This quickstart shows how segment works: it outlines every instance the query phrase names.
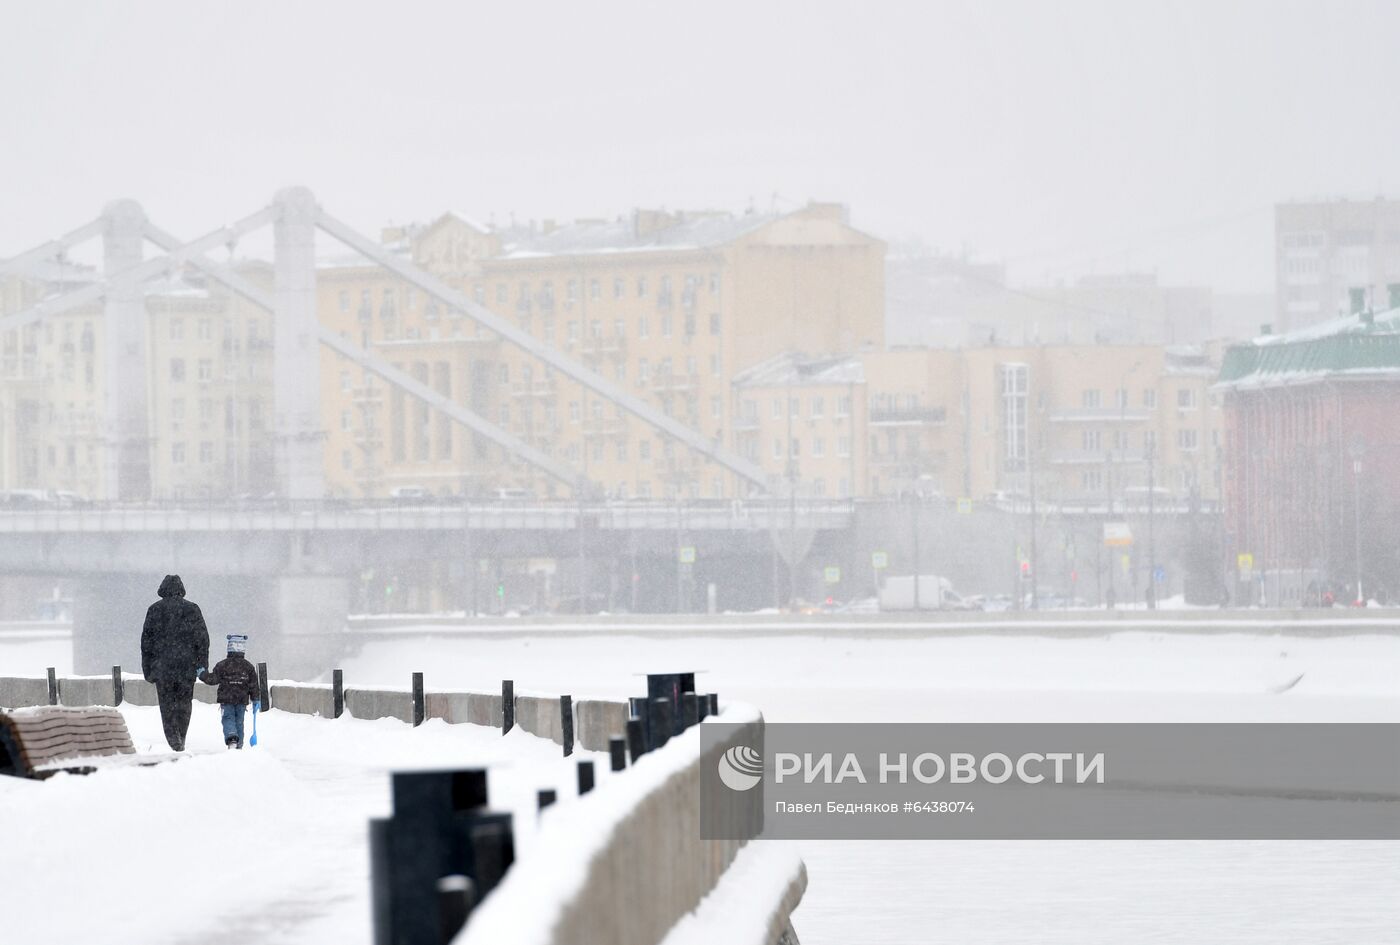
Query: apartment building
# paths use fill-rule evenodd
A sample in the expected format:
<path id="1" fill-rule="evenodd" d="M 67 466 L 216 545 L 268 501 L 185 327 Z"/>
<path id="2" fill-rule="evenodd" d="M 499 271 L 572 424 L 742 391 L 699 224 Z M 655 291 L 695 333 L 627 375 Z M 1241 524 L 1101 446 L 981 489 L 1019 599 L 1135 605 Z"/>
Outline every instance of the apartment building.
<path id="1" fill-rule="evenodd" d="M 1373 200 L 1333 200 L 1277 204 L 1275 211 L 1276 296 L 1278 330 L 1284 332 L 1365 310 L 1378 311 L 1400 306 L 1400 201 L 1378 197 Z"/>
<path id="2" fill-rule="evenodd" d="M 863 445 L 868 422 L 866 377 L 861 361 L 853 356 L 816 358 L 784 353 L 739 373 L 733 380 L 731 411 L 734 451 L 769 470 L 785 491 L 812 498 L 848 498 L 858 493 L 867 475 L 867 453 Z"/>
<path id="3" fill-rule="evenodd" d="M 159 499 L 216 498 L 243 493 L 265 494 L 272 489 L 270 314 L 190 273 L 145 285 L 149 377 L 147 412 L 152 497 Z M 42 323 L 6 332 L 0 340 L 0 488 L 60 490 L 91 498 L 105 498 L 101 453 L 106 433 L 103 376 L 103 312 L 98 303 L 46 318 Z M 47 270 L 11 283 L 5 293 L 5 311 L 17 311 L 33 303 L 46 292 L 66 290 L 82 283 L 72 266 L 60 280 Z M 240 266 L 243 276 L 266 287 L 271 284 L 267 266 Z"/>
<path id="4" fill-rule="evenodd" d="M 883 243 L 850 227 L 840 206 L 816 204 L 785 215 L 637 211 L 627 218 L 494 230 L 452 213 L 428 226 L 389 233 L 394 251 L 405 253 L 538 340 L 719 443 L 733 443 L 732 382 L 737 373 L 789 350 L 836 354 L 883 346 Z M 737 479 L 634 418 L 616 403 L 572 381 L 467 319 L 369 266 L 326 266 L 318 274 L 321 320 L 546 454 L 577 469 L 616 497 L 733 497 L 747 490 Z M 537 495 L 552 495 L 559 487 L 522 462 L 330 354 L 323 363 L 328 481 L 338 495 L 378 495 L 398 485 L 418 485 L 439 493 L 480 494 L 501 487 L 524 488 Z"/>

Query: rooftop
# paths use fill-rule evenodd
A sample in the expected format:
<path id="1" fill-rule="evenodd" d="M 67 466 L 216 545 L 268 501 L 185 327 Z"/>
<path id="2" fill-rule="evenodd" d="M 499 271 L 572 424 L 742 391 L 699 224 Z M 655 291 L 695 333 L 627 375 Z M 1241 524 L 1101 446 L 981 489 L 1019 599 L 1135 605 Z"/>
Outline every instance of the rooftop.
<path id="1" fill-rule="evenodd" d="M 1348 316 L 1280 335 L 1266 335 L 1226 349 L 1217 386 L 1237 390 L 1287 386 L 1338 378 L 1382 378 L 1400 380 L 1400 307 L 1371 316 L 1361 315 Z"/>
<path id="2" fill-rule="evenodd" d="M 736 387 L 768 387 L 865 383 L 863 364 L 856 357 L 812 357 L 796 352 L 785 352 L 745 370 L 736 375 L 733 382 Z"/>
<path id="3" fill-rule="evenodd" d="M 550 256 L 704 249 L 724 245 L 778 218 L 776 214 L 750 213 L 738 216 L 720 212 L 692 212 L 634 211 L 630 218 L 610 221 L 577 221 L 543 233 L 522 235 L 518 242 L 507 244 L 502 255 L 506 260 Z"/>

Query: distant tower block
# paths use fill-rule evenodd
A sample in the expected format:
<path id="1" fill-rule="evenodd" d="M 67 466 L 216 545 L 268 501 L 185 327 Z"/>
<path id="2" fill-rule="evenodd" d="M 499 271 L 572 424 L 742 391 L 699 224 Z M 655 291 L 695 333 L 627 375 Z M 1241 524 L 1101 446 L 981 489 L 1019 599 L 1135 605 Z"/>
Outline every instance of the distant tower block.
<path id="1" fill-rule="evenodd" d="M 103 214 L 104 273 L 108 281 L 103 318 L 103 338 L 105 418 L 102 491 L 107 500 L 141 500 L 151 497 L 151 445 L 148 423 L 147 316 L 140 282 L 113 278 L 121 271 L 141 264 L 146 217 L 138 202 L 120 199 L 105 206 Z"/>
<path id="2" fill-rule="evenodd" d="M 322 448 L 319 365 L 320 357 L 316 305 L 315 230 L 319 209 L 310 190 L 296 186 L 279 191 L 274 200 L 280 212 L 274 227 L 275 255 L 274 370 L 274 400 L 278 493 L 288 499 L 321 499 L 325 494 Z"/>

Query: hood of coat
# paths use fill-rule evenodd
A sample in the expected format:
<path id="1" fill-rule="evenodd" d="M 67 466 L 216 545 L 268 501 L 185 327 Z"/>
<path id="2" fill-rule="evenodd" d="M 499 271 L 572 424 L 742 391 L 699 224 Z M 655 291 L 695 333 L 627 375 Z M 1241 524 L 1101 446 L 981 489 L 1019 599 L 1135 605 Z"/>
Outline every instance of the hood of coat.
<path id="1" fill-rule="evenodd" d="M 177 575 L 166 575 L 159 586 L 158 595 L 161 598 L 169 598 L 173 597 L 184 598 L 185 594 L 185 589 L 180 577 Z"/>

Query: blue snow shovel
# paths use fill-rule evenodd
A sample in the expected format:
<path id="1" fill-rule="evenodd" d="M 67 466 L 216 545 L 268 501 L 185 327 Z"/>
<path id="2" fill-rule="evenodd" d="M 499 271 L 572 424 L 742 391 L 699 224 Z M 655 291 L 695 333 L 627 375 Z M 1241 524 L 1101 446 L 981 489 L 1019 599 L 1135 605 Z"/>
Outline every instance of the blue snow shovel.
<path id="1" fill-rule="evenodd" d="M 256 747 L 258 743 L 257 728 L 257 718 L 260 702 L 258 699 L 253 702 L 253 709 L 252 732 L 249 742 L 250 747 Z"/>

